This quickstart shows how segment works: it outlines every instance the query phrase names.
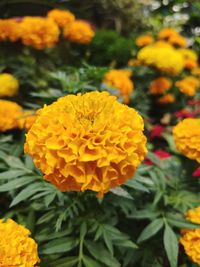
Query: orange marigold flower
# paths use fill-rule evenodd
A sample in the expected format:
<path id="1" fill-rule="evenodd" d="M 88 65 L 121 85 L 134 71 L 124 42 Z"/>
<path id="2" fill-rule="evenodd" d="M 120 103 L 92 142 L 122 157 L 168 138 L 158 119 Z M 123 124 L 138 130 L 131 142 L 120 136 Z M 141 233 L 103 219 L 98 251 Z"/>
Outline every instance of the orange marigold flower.
<path id="1" fill-rule="evenodd" d="M 17 119 L 22 115 L 22 108 L 16 103 L 10 101 L 4 100 L 0 100 L 0 132 L 3 132 L 8 130 L 13 129 L 18 127 Z"/>
<path id="2" fill-rule="evenodd" d="M 152 66 L 166 73 L 175 74 L 177 74 L 181 72 L 184 66 L 184 60 L 182 55 L 174 48 L 169 44 L 167 44 L 164 42 L 157 42 L 157 43 L 143 47 L 138 53 L 137 57 L 140 62 L 146 65 Z"/>
<path id="3" fill-rule="evenodd" d="M 133 73 L 129 70 L 110 70 L 104 77 L 104 78 L 103 82 L 109 86 L 113 87 L 114 90 L 115 88 L 119 90 L 119 94 L 123 97 L 123 101 L 127 104 L 129 102 L 130 96 L 134 88 L 133 82 L 131 81 L 130 77 L 132 74 Z"/>
<path id="4" fill-rule="evenodd" d="M 6 96 L 10 97 L 16 95 L 18 92 L 19 87 L 19 83 L 17 79 L 12 75 L 7 73 L 3 73 L 1 74 L 0 75 L 0 97 L 4 97 Z"/>
<path id="5" fill-rule="evenodd" d="M 139 46 L 139 47 L 148 45 L 153 43 L 154 42 L 154 38 L 150 35 L 143 35 L 139 36 L 136 40 L 136 45 Z"/>
<path id="6" fill-rule="evenodd" d="M 95 34 L 91 26 L 88 22 L 81 20 L 76 20 L 64 28 L 64 32 L 63 33 L 65 38 L 74 43 L 86 44 L 90 43 Z"/>
<path id="7" fill-rule="evenodd" d="M 181 92 L 189 96 L 194 96 L 200 85 L 200 81 L 196 77 L 190 76 L 188 76 L 183 79 L 176 82 L 175 84 L 179 89 Z"/>
<path id="8" fill-rule="evenodd" d="M 70 11 L 66 10 L 57 9 L 53 9 L 49 11 L 47 15 L 47 16 L 55 21 L 58 26 L 62 28 L 68 25 L 74 21 L 75 20 L 75 16 Z"/>
<path id="9" fill-rule="evenodd" d="M 160 104 L 167 104 L 175 102 L 175 96 L 173 94 L 169 93 L 170 94 L 167 94 L 159 98 L 158 101 Z"/>
<path id="10" fill-rule="evenodd" d="M 100 197 L 111 188 L 118 186 L 132 177 L 136 169 L 144 158 L 147 152 L 146 145 L 146 138 L 143 133 L 144 125 L 142 117 L 133 109 L 116 101 L 116 97 L 110 95 L 106 92 L 91 92 L 83 95 L 69 95 L 61 98 L 52 104 L 38 111 L 38 117 L 26 136 L 25 152 L 31 155 L 37 167 L 41 169 L 44 174 L 44 178 L 54 184 L 62 191 L 68 191 L 73 190 L 77 191 L 92 190 L 98 192 Z"/>
<path id="11" fill-rule="evenodd" d="M 199 254 L 200 246 L 200 230 L 199 228 L 197 229 L 183 229 L 181 232 L 182 235 L 180 239 L 180 242 L 183 246 L 186 253 L 190 258 L 192 261 L 199 265 L 200 265 L 200 252 Z M 197 207 L 197 208 L 189 210 L 185 215 L 186 219 L 194 223 L 200 224 L 200 207 Z"/>
<path id="12" fill-rule="evenodd" d="M 28 131 L 32 126 L 36 120 L 37 116 L 35 113 L 35 111 L 29 110 L 25 111 L 23 111 L 22 116 L 18 118 L 18 122 L 19 128 L 23 129 L 23 128 L 27 130 Z"/>
<path id="13" fill-rule="evenodd" d="M 167 40 L 171 37 L 176 36 L 179 34 L 175 29 L 171 28 L 164 28 L 161 30 L 160 31 L 158 35 L 159 39 L 163 39 Z"/>
<path id="14" fill-rule="evenodd" d="M 197 66 L 196 68 L 192 69 L 192 74 L 198 76 L 200 76 L 200 67 Z"/>
<path id="15" fill-rule="evenodd" d="M 178 50 L 180 52 L 184 59 L 184 64 L 186 69 L 191 69 L 189 70 L 196 68 L 197 68 L 198 64 L 198 56 L 194 50 L 186 48 L 183 48 Z"/>
<path id="16" fill-rule="evenodd" d="M 40 262 L 38 255 L 36 242 L 30 237 L 30 231 L 23 226 L 18 224 L 11 219 L 5 221 L 1 219 L 0 222 L 0 264 L 1 267 L 9 267 L 7 266 L 17 267 L 21 266 L 26 267 L 32 267 L 36 266 L 36 264 Z"/>
<path id="17" fill-rule="evenodd" d="M 21 35 L 22 42 L 24 45 L 28 45 L 32 46 L 37 49 L 41 49 L 53 47 L 58 41 L 59 39 L 59 33 L 60 35 L 59 29 L 57 25 L 53 20 L 49 18 L 35 17 L 24 17 L 24 18 L 21 23 L 22 37 Z"/>
<path id="18" fill-rule="evenodd" d="M 200 119 L 190 118 L 186 118 L 175 126 L 173 130 L 173 135 L 175 142 L 177 148 L 182 154 L 191 159 L 197 160 L 200 164 Z"/>
<path id="19" fill-rule="evenodd" d="M 187 46 L 187 42 L 186 38 L 182 37 L 182 36 L 178 34 L 176 35 L 171 36 L 168 40 L 169 42 L 170 43 L 174 45 L 176 45 L 180 47 L 185 47 Z"/>
<path id="20" fill-rule="evenodd" d="M 149 89 L 151 94 L 162 94 L 171 88 L 172 84 L 171 80 L 167 78 L 163 77 L 160 77 L 156 79 L 151 82 L 150 87 Z"/>
<path id="21" fill-rule="evenodd" d="M 14 19 L 0 19 L 0 41 L 6 41 L 8 40 L 13 42 L 18 41 L 21 35 L 21 30 L 20 23 L 18 22 Z"/>

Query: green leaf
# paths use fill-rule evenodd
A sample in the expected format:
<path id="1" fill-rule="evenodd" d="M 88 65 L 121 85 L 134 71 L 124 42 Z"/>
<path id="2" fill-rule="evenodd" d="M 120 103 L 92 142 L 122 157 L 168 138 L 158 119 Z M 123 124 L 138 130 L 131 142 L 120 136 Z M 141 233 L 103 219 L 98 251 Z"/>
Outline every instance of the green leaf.
<path id="1" fill-rule="evenodd" d="M 196 224 L 186 220 L 182 219 L 177 219 L 167 218 L 167 222 L 170 224 L 179 228 L 195 229 L 199 229 L 200 228 L 200 224 Z"/>
<path id="2" fill-rule="evenodd" d="M 120 264 L 112 255 L 104 246 L 90 241 L 84 241 L 84 243 L 91 255 L 96 259 L 103 263 L 109 267 L 119 267 L 120 265 Z"/>
<path id="3" fill-rule="evenodd" d="M 78 260 L 78 258 L 76 257 L 72 257 L 74 256 L 70 257 L 69 256 L 52 262 L 47 264 L 49 265 L 47 266 L 52 267 L 70 267 L 77 266 Z"/>
<path id="4" fill-rule="evenodd" d="M 175 234 L 169 225 L 166 222 L 165 226 L 164 235 L 164 245 L 167 256 L 169 260 L 170 264 L 171 267 L 177 267 L 178 255 L 178 240 Z"/>
<path id="5" fill-rule="evenodd" d="M 4 179 L 6 180 L 16 178 L 25 174 L 27 174 L 27 171 L 25 170 L 24 170 L 15 169 L 11 170 L 0 173 L 0 179 L 4 180 Z"/>
<path id="6" fill-rule="evenodd" d="M 135 249 L 139 248 L 138 247 L 135 243 L 130 240 L 121 240 L 118 242 L 115 241 L 115 245 L 116 245 L 120 247 L 121 245 L 121 247 L 125 247 Z"/>
<path id="7" fill-rule="evenodd" d="M 82 260 L 83 258 L 83 262 L 85 266 L 86 267 L 102 267 L 102 265 L 101 265 L 96 261 L 90 258 L 91 257 L 83 256 Z"/>
<path id="8" fill-rule="evenodd" d="M 153 221 L 147 226 L 144 229 L 138 239 L 138 241 L 139 243 L 144 241 L 148 239 L 157 233 L 163 226 L 163 219 L 159 218 L 160 219 L 157 219 Z"/>
<path id="9" fill-rule="evenodd" d="M 21 177 L 19 178 L 18 178 L 14 180 L 12 180 L 7 183 L 0 186 L 0 192 L 4 192 L 19 188 L 35 180 L 35 177 Z"/>
<path id="10" fill-rule="evenodd" d="M 56 240 L 48 242 L 50 243 L 45 244 L 43 248 L 41 250 L 41 254 L 53 254 L 67 252 L 71 250 L 76 247 L 79 243 L 79 240 L 71 237 L 68 237 L 59 239 Z"/>

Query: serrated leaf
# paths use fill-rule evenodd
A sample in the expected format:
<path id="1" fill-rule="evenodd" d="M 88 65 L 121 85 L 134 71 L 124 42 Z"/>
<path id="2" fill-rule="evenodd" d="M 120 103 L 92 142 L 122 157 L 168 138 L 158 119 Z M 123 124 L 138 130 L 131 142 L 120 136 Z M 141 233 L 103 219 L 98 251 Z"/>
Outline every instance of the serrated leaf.
<path id="1" fill-rule="evenodd" d="M 148 225 L 145 227 L 138 239 L 138 241 L 139 243 L 144 241 L 155 235 L 163 226 L 163 219 L 159 218 L 160 219 L 157 219 L 153 221 Z"/>
<path id="2" fill-rule="evenodd" d="M 164 236 L 163 240 L 164 242 L 164 246 L 167 256 L 169 260 L 170 264 L 171 267 L 177 267 L 178 255 L 178 240 L 175 234 L 171 228 L 168 224 L 165 224 Z"/>

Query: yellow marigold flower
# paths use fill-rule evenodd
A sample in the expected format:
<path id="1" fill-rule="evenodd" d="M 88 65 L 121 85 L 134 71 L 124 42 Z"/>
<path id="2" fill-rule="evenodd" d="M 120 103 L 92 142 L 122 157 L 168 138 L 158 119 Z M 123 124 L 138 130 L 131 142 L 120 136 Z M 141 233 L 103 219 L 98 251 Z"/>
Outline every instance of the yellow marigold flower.
<path id="1" fill-rule="evenodd" d="M 7 73 L 3 73 L 1 74 L 0 75 L 0 97 L 11 96 L 13 96 L 17 94 L 19 87 L 19 83 L 17 79 L 12 75 Z"/>
<path id="2" fill-rule="evenodd" d="M 170 94 L 167 94 L 159 98 L 158 101 L 160 104 L 167 104 L 175 102 L 175 96 L 173 94 L 169 93 Z"/>
<path id="3" fill-rule="evenodd" d="M 18 224 L 11 219 L 6 220 L 8 221 L 0 220 L 0 237 L 1 235 L 0 242 L 0 266 L 3 267 L 10 267 L 8 266 L 17 267 L 21 266 L 26 267 L 32 267 L 36 266 L 36 264 L 40 262 L 38 255 L 36 242 L 30 237 L 30 231 L 23 226 Z"/>
<path id="4" fill-rule="evenodd" d="M 4 100 L 0 100 L 0 132 L 3 132 L 8 130 L 13 129 L 18 127 L 17 119 L 22 115 L 22 108 L 16 103 L 10 101 Z"/>
<path id="5" fill-rule="evenodd" d="M 28 131 L 32 126 L 36 120 L 37 116 L 35 113 L 35 111 L 29 110 L 25 111 L 23 111 L 22 116 L 18 118 L 18 122 L 19 128 L 23 129 L 23 128 L 27 130 Z"/>
<path id="6" fill-rule="evenodd" d="M 154 45 L 150 45 L 146 46 L 139 51 L 137 56 L 138 58 L 143 64 L 152 66 L 164 72 L 172 74 L 177 74 L 181 72 L 184 66 L 184 62 L 183 57 L 176 49 L 169 45 L 162 44 L 152 44 Z"/>
<path id="7" fill-rule="evenodd" d="M 70 11 L 66 10 L 57 9 L 53 9 L 49 11 L 47 15 L 47 16 L 55 21 L 58 26 L 62 28 L 68 25 L 75 20 L 75 17 Z"/>
<path id="8" fill-rule="evenodd" d="M 192 69 L 192 74 L 195 75 L 200 76 L 200 67 L 197 66 L 196 68 Z"/>
<path id="9" fill-rule="evenodd" d="M 196 77 L 190 76 L 188 76 L 183 79 L 176 82 L 175 84 L 179 89 L 181 92 L 189 96 L 194 96 L 200 85 L 200 81 Z"/>
<path id="10" fill-rule="evenodd" d="M 14 19 L 0 19 L 0 41 L 6 41 L 8 40 L 13 42 L 18 41 L 21 35 L 21 30 L 20 23 L 18 22 Z"/>
<path id="11" fill-rule="evenodd" d="M 127 104 L 129 101 L 130 96 L 134 88 L 133 82 L 131 81 L 130 77 L 132 74 L 133 73 L 129 70 L 110 70 L 104 77 L 104 78 L 103 82 L 109 86 L 113 87 L 114 90 L 115 88 L 119 90 L 119 94 L 123 97 L 123 101 Z"/>
<path id="12" fill-rule="evenodd" d="M 139 47 L 148 45 L 153 43 L 154 42 L 154 38 L 150 35 L 143 35 L 139 36 L 136 40 L 136 45 Z"/>
<path id="13" fill-rule="evenodd" d="M 170 37 L 175 36 L 179 34 L 175 29 L 171 28 L 164 28 L 161 30 L 160 31 L 158 35 L 159 39 L 161 39 L 168 40 Z"/>
<path id="14" fill-rule="evenodd" d="M 171 80 L 167 78 L 163 77 L 160 77 L 156 79 L 151 82 L 150 87 L 149 89 L 151 94 L 162 94 L 171 88 L 172 84 Z"/>
<path id="15" fill-rule="evenodd" d="M 180 242 L 183 246 L 187 255 L 189 256 L 191 260 L 199 265 L 200 265 L 200 252 L 199 254 L 200 248 L 200 229 L 193 229 L 195 230 L 189 229 L 184 229 L 180 232 L 182 233 L 182 237 L 180 238 Z M 200 224 L 200 207 L 198 207 L 190 210 L 186 213 L 185 218 L 194 223 Z"/>
<path id="16" fill-rule="evenodd" d="M 182 55 L 184 59 L 184 64 L 186 69 L 190 69 L 191 70 L 195 68 L 197 68 L 198 64 L 198 57 L 194 50 L 185 48 L 186 49 L 180 49 L 178 50 Z"/>
<path id="17" fill-rule="evenodd" d="M 174 127 L 173 131 L 173 135 L 177 149 L 184 155 L 189 158 L 192 159 L 197 160 L 200 164 L 200 119 L 188 118 L 180 122 Z"/>
<path id="18" fill-rule="evenodd" d="M 49 18 L 35 17 L 24 17 L 24 18 L 21 23 L 22 37 L 21 35 L 22 42 L 24 45 L 28 45 L 32 46 L 37 49 L 41 49 L 53 47 L 58 41 L 59 39 L 59 29 L 57 25 L 53 20 Z"/>
<path id="19" fill-rule="evenodd" d="M 44 174 L 44 178 L 54 184 L 62 191 L 68 191 L 73 190 L 77 191 L 92 190 L 98 192 L 100 197 L 111 188 L 118 186 L 133 176 L 134 172 L 144 158 L 147 152 L 146 145 L 146 138 L 143 134 L 144 123 L 142 117 L 133 109 L 116 101 L 116 97 L 110 95 L 106 92 L 91 92 L 83 95 L 69 95 L 61 98 L 52 104 L 38 111 L 38 117 L 26 136 L 25 152 L 31 155 L 37 167 L 41 169 Z"/>
<path id="20" fill-rule="evenodd" d="M 81 20 L 76 20 L 64 28 L 64 32 L 63 33 L 65 38 L 74 43 L 86 44 L 90 43 L 95 34 L 91 26 L 88 22 Z"/>

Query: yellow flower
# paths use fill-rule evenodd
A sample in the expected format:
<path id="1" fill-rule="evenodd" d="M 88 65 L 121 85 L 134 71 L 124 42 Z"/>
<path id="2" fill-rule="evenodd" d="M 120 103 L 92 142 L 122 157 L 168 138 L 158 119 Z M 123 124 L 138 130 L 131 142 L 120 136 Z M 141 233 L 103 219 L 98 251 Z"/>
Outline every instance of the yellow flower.
<path id="1" fill-rule="evenodd" d="M 198 76 L 200 76 L 200 67 L 197 66 L 197 67 L 192 70 L 192 74 Z"/>
<path id="2" fill-rule="evenodd" d="M 20 36 L 21 36 L 21 32 L 20 23 L 18 22 L 14 19 L 0 19 L 0 41 L 6 41 L 8 40 L 14 42 L 18 40 L 19 40 Z"/>
<path id="3" fill-rule="evenodd" d="M 69 95 L 61 98 L 57 101 L 50 105 L 45 107 L 38 112 L 38 117 L 26 136 L 25 152 L 30 154 L 33 158 L 35 164 L 44 174 L 44 178 L 54 184 L 62 191 L 68 191 L 73 190 L 77 191 L 92 190 L 98 192 L 100 197 L 111 188 L 118 186 L 132 177 L 136 169 L 144 158 L 147 152 L 146 145 L 146 138 L 143 134 L 144 123 L 142 117 L 133 109 L 116 101 L 116 97 L 110 95 L 106 92 L 91 92 L 83 95 Z"/>
<path id="4" fill-rule="evenodd" d="M 200 229 L 196 229 L 192 230 L 188 229 L 184 229 L 181 231 L 182 235 L 180 239 L 180 242 L 183 246 L 187 255 L 189 256 L 191 260 L 199 265 L 200 265 L 200 252 L 199 254 L 200 248 Z M 190 210 L 186 213 L 185 218 L 194 223 L 200 224 L 200 207 L 198 207 Z"/>
<path id="5" fill-rule="evenodd" d="M 139 51 L 137 56 L 138 58 L 143 64 L 152 66 L 164 72 L 172 74 L 177 74 L 181 72 L 184 66 L 184 63 L 183 56 L 174 48 L 170 45 L 162 42 L 160 43 L 154 43 L 156 44 L 146 46 Z"/>
<path id="6" fill-rule="evenodd" d="M 168 40 L 170 37 L 175 36 L 179 33 L 174 29 L 172 28 L 164 28 L 161 30 L 160 31 L 158 35 L 159 39 Z"/>
<path id="7" fill-rule="evenodd" d="M 38 255 L 36 242 L 30 237 L 30 231 L 23 226 L 18 224 L 11 219 L 6 220 L 8 221 L 0 220 L 0 237 L 1 235 L 0 242 L 0 266 L 3 267 L 10 267 L 8 266 L 17 267 L 21 266 L 26 267 L 32 267 L 36 266 L 36 264 L 40 262 Z"/>
<path id="8" fill-rule="evenodd" d="M 65 38 L 74 43 L 86 44 L 90 43 L 95 34 L 90 24 L 85 21 L 81 20 L 76 20 L 64 28 L 64 32 L 63 33 Z"/>
<path id="9" fill-rule="evenodd" d="M 174 45 L 176 45 L 180 47 L 185 47 L 187 46 L 187 42 L 186 38 L 182 37 L 181 35 L 177 34 L 178 35 L 171 36 L 168 40 L 168 42 Z"/>
<path id="10" fill-rule="evenodd" d="M 195 51 L 191 49 L 183 48 L 178 50 L 182 55 L 184 59 L 184 64 L 186 69 L 190 69 L 191 70 L 195 68 L 197 68 L 198 64 L 198 57 Z"/>
<path id="11" fill-rule="evenodd" d="M 181 92 L 189 96 L 194 96 L 200 85 L 200 81 L 196 77 L 190 76 L 188 76 L 183 79 L 176 82 L 175 84 L 179 89 Z"/>
<path id="12" fill-rule="evenodd" d="M 139 47 L 148 45 L 153 43 L 154 42 L 154 38 L 150 35 L 143 35 L 139 36 L 136 40 L 136 45 Z"/>
<path id="13" fill-rule="evenodd" d="M 172 84 L 171 80 L 164 77 L 160 77 L 156 79 L 151 82 L 150 87 L 149 89 L 151 94 L 162 94 L 171 88 Z"/>
<path id="14" fill-rule="evenodd" d="M 104 78 L 103 82 L 109 86 L 113 87 L 114 90 L 115 88 L 119 90 L 119 94 L 123 97 L 123 101 L 127 104 L 129 101 L 130 96 L 134 88 L 134 86 L 130 78 L 130 77 L 132 74 L 133 73 L 129 70 L 110 70 L 104 77 Z"/>
<path id="15" fill-rule="evenodd" d="M 167 94 L 159 98 L 158 101 L 160 104 L 165 104 L 174 103 L 175 101 L 175 96 L 173 94 L 169 93 L 170 94 Z"/>
<path id="16" fill-rule="evenodd" d="M 16 103 L 10 101 L 4 100 L 0 100 L 0 132 L 3 132 L 8 130 L 13 129 L 18 127 L 17 119 L 22 115 L 22 108 Z"/>
<path id="17" fill-rule="evenodd" d="M 200 163 L 200 119 L 188 118 L 182 121 L 175 126 L 173 130 L 173 135 L 177 149 L 180 152 L 187 157 L 191 159 L 196 160 Z"/>
<path id="18" fill-rule="evenodd" d="M 0 97 L 11 96 L 13 96 L 17 94 L 19 87 L 19 83 L 17 79 L 12 75 L 7 73 L 3 73 L 1 74 L 0 75 Z"/>
<path id="19" fill-rule="evenodd" d="M 53 47 L 58 41 L 59 39 L 59 29 L 57 25 L 53 20 L 49 18 L 35 17 L 24 17 L 24 18 L 21 23 L 22 37 L 21 35 L 22 42 L 24 45 L 28 45 L 32 46 L 37 49 L 41 49 Z"/>
<path id="20" fill-rule="evenodd" d="M 75 17 L 70 11 L 66 10 L 57 9 L 53 9 L 49 11 L 47 15 L 49 18 L 53 19 L 56 24 L 60 27 L 62 28 L 68 25 L 75 20 Z"/>
<path id="21" fill-rule="evenodd" d="M 23 129 L 23 128 L 27 130 L 28 131 L 32 126 L 36 120 L 37 116 L 35 113 L 35 111 L 29 110 L 25 111 L 24 110 L 22 114 L 18 119 L 18 124 L 19 128 Z"/>

